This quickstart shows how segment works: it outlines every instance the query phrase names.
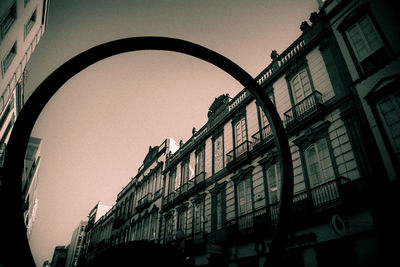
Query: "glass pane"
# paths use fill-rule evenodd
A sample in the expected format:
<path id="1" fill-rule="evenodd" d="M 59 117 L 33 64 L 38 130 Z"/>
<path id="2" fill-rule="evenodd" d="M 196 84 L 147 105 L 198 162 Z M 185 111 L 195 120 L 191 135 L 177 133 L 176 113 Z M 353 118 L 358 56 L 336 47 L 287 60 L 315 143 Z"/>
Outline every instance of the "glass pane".
<path id="1" fill-rule="evenodd" d="M 368 17 L 364 17 L 360 22 L 360 27 L 364 35 L 364 36 L 368 43 L 372 53 L 374 51 L 383 46 L 383 42 L 382 41 L 378 35 L 371 21 Z"/>
<path id="2" fill-rule="evenodd" d="M 359 61 L 360 60 L 361 60 L 368 56 L 370 52 L 364 40 L 361 35 L 358 25 L 354 25 L 347 31 L 348 35 L 348 36 L 353 47 L 355 53 Z"/>

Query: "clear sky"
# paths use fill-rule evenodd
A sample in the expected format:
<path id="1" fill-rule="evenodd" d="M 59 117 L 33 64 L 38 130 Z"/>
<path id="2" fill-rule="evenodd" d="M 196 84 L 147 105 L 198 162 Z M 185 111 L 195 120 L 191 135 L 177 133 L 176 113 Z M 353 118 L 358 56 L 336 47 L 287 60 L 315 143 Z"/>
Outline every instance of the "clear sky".
<path id="1" fill-rule="evenodd" d="M 97 201 L 113 205 L 119 192 L 137 172 L 150 146 L 160 145 L 166 137 L 185 141 L 190 138 L 193 127 L 200 128 L 207 122 L 207 112 L 215 97 L 227 93 L 234 97 L 242 88 L 232 77 L 210 64 L 186 55 L 169 52 L 146 51 L 123 54 L 106 59 L 89 67 L 68 81 L 49 102 L 39 118 L 31 135 L 42 138 L 41 161 L 38 188 L 39 207 L 30 242 L 31 249 L 37 265 L 41 266 L 46 259 L 51 260 L 55 246 L 69 244 L 73 232 L 80 220 L 84 220 Z M 31 59 L 28 68 L 28 81 L 25 94 L 26 100 L 35 88 L 55 69 L 70 58 L 96 45 L 116 39 L 135 36 L 164 36 L 184 39 L 201 45 L 220 53 L 235 62 L 255 78 L 270 62 L 270 52 L 275 49 L 280 53 L 301 34 L 299 27 L 301 22 L 309 18 L 310 13 L 318 9 L 317 0 L 253 0 L 183 1 L 120 0 L 116 1 L 96 0 L 50 0 L 48 28 Z"/>

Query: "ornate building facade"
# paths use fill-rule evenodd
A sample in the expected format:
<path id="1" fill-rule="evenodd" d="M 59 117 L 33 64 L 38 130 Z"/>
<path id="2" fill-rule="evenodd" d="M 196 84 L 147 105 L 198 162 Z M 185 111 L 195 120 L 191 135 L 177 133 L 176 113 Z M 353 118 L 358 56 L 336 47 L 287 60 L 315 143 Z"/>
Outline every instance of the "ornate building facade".
<path id="1" fill-rule="evenodd" d="M 394 12 L 384 13 L 386 1 L 343 1 L 321 1 L 320 12 L 311 14 L 308 22 L 301 23 L 302 35 L 282 52 L 272 51 L 271 62 L 255 79 L 275 105 L 285 127 L 292 155 L 294 178 L 293 212 L 286 247 L 281 259 L 287 266 L 374 266 L 388 257 L 388 241 L 399 235 L 393 220 L 388 219 L 396 206 L 398 187 L 398 133 L 399 117 L 398 80 L 399 30 Z M 274 230 L 278 222 L 281 177 L 278 157 L 268 119 L 248 91 L 244 89 L 231 99 L 227 94 L 217 97 L 208 110 L 208 122 L 175 151 L 159 153 L 160 148 L 151 148 L 139 172 L 118 195 L 113 216 L 113 231 L 108 230 L 109 245 L 136 240 L 150 240 L 169 247 L 178 248 L 187 264 L 197 266 L 264 266 Z M 394 193 L 385 194 L 390 187 Z"/>

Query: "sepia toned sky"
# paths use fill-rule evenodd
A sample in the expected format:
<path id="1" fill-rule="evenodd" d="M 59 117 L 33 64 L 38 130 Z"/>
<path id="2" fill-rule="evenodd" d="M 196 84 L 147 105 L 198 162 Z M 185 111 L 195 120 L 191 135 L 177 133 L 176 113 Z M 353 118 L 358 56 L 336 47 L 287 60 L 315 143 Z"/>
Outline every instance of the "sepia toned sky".
<path id="1" fill-rule="evenodd" d="M 113 205 L 119 192 L 137 172 L 150 146 L 160 145 L 166 137 L 185 141 L 191 137 L 193 127 L 199 129 L 207 122 L 207 112 L 214 99 L 222 94 L 229 93 L 233 98 L 243 87 L 227 74 L 210 64 L 183 54 L 158 51 L 146 51 L 121 54 L 104 60 L 89 67 L 71 79 L 60 89 L 43 110 L 31 135 L 42 138 L 41 161 L 38 186 L 39 207 L 30 242 L 31 249 L 37 265 L 41 266 L 45 260 L 51 260 L 55 246 L 69 244 L 73 232 L 81 220 L 87 219 L 88 214 L 98 201 Z M 275 49 L 280 53 L 301 34 L 299 27 L 301 22 L 308 19 L 311 12 L 318 10 L 317 0 L 248 0 L 244 1 L 230 0 L 209 1 L 127 0 L 110 1 L 102 0 L 51 0 L 47 31 L 40 42 L 28 66 L 28 81 L 25 94 L 26 100 L 36 87 L 53 71 L 70 58 L 98 44 L 117 39 L 135 36 L 164 36 L 182 39 L 202 45 L 223 55 L 235 62 L 255 78 L 270 62 L 270 52 Z"/>

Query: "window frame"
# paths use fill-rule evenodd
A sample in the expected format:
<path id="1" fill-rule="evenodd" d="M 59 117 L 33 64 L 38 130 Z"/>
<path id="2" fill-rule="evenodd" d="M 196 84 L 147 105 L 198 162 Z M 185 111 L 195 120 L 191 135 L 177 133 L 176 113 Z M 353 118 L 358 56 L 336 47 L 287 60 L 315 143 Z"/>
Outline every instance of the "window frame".
<path id="1" fill-rule="evenodd" d="M 3 58 L 1 62 L 1 70 L 3 77 L 3 79 L 5 75 L 15 58 L 18 52 L 18 50 L 17 41 L 15 41 L 11 48 L 9 50 L 7 54 Z"/>
<path id="2" fill-rule="evenodd" d="M 377 106 L 378 103 L 386 98 L 393 98 L 397 94 L 399 94 L 400 82 L 400 75 L 396 75 L 381 79 L 371 90 L 365 97 L 365 99 L 370 107 L 379 132 L 382 138 L 384 146 L 392 163 L 393 168 L 396 174 L 400 176 L 400 168 L 399 163 L 397 163 L 396 151 L 393 148 L 392 142 L 388 132 L 383 121 Z M 381 85 L 389 80 L 389 82 L 381 87 Z"/>
<path id="3" fill-rule="evenodd" d="M 371 70 L 364 70 L 360 63 L 371 57 L 380 50 L 386 52 L 388 58 L 386 59 L 390 62 L 394 55 L 393 49 L 392 49 L 383 32 L 376 20 L 371 10 L 369 3 L 366 3 L 353 11 L 340 23 L 337 29 L 341 34 L 351 58 L 354 65 L 359 76 L 362 77 L 366 76 L 374 72 L 382 66 L 380 64 L 375 68 Z M 351 42 L 348 36 L 347 31 L 364 17 L 368 17 L 375 31 L 382 42 L 383 46 L 372 53 L 365 58 L 361 61 L 358 58 Z"/>
<path id="4" fill-rule="evenodd" d="M 226 181 L 220 184 L 216 183 L 213 189 L 211 191 L 210 189 L 211 197 L 211 230 L 212 232 L 221 230 L 225 228 L 226 224 L 226 186 L 227 182 Z M 221 203 L 218 203 L 218 195 L 220 195 L 221 199 Z M 220 218 L 220 225 L 218 225 L 218 218 Z"/>

